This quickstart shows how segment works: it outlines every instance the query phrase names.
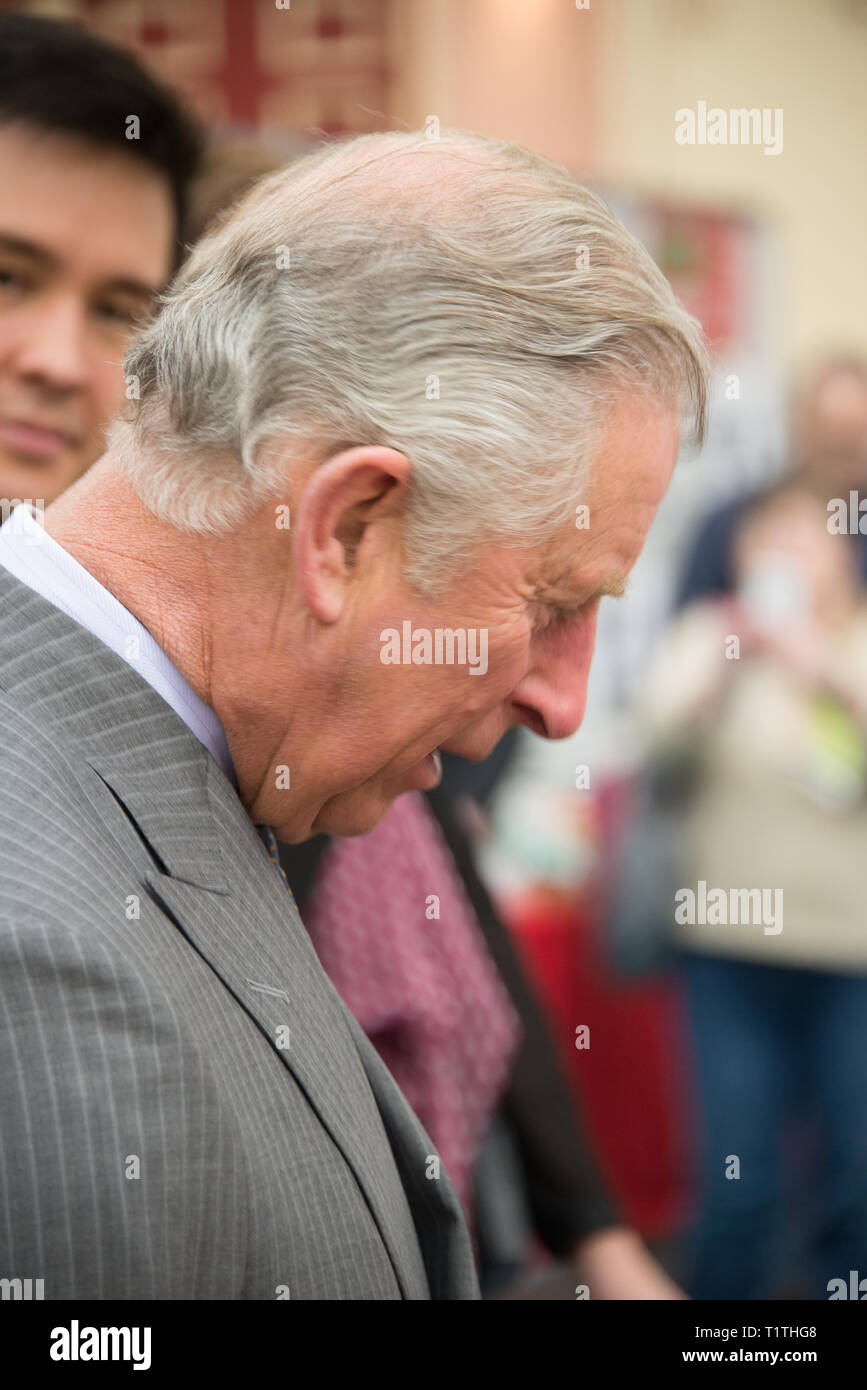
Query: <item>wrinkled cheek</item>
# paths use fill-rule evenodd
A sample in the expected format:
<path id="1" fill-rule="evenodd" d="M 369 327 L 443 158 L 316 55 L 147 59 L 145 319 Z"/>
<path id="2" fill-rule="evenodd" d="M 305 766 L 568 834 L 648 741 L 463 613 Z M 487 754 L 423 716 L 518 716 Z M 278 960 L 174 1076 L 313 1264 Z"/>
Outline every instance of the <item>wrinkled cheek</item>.
<path id="1" fill-rule="evenodd" d="M 467 679 L 476 690 L 470 693 L 481 709 L 490 709 L 508 698 L 527 672 L 531 661 L 530 643 L 526 637 L 518 641 L 512 636 L 498 640 L 496 634 L 491 633 L 486 650 L 481 651 L 479 663 L 468 671 Z"/>

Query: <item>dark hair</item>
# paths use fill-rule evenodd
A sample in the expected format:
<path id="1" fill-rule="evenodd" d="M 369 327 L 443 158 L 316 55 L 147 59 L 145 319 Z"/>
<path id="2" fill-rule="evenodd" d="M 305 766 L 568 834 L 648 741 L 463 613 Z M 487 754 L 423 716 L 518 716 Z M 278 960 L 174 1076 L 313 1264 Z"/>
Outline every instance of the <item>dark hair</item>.
<path id="1" fill-rule="evenodd" d="M 17 121 L 47 131 L 80 138 L 102 148 L 120 151 L 145 162 L 164 176 L 170 186 L 176 216 L 177 264 L 186 233 L 189 185 L 199 165 L 202 143 L 197 125 L 171 91 L 150 75 L 134 57 L 77 26 L 18 12 L 0 13 L 0 125 Z M 128 117 L 139 117 L 139 139 L 127 139 Z"/>

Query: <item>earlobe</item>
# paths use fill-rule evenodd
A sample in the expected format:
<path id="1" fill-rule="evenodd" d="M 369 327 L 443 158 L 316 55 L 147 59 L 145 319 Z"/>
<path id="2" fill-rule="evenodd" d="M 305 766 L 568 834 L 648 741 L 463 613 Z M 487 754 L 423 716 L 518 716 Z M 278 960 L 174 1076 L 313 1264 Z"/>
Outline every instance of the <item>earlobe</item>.
<path id="1" fill-rule="evenodd" d="M 411 468 L 408 458 L 398 451 L 380 446 L 360 446 L 331 457 L 314 469 L 308 478 L 297 507 L 293 541 L 293 554 L 299 590 L 310 615 L 323 624 L 335 623 L 343 613 L 347 590 L 355 575 L 356 559 L 369 527 L 402 509 Z"/>

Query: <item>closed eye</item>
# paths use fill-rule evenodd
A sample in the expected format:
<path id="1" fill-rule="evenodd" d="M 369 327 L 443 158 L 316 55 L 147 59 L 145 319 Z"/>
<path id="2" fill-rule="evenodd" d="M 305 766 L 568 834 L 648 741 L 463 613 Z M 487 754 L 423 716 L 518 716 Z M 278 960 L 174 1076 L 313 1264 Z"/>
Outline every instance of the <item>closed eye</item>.
<path id="1" fill-rule="evenodd" d="M 539 631 L 546 631 L 563 628 L 580 617 L 586 605 L 584 604 L 570 607 L 545 603 L 539 603 L 536 607 L 536 614 L 534 618 L 534 628 Z"/>
<path id="2" fill-rule="evenodd" d="M 566 625 L 580 617 L 584 611 L 587 605 L 583 604 L 578 606 L 569 608 L 563 607 L 559 607 L 553 610 L 553 621 L 555 625 L 560 626 Z"/>

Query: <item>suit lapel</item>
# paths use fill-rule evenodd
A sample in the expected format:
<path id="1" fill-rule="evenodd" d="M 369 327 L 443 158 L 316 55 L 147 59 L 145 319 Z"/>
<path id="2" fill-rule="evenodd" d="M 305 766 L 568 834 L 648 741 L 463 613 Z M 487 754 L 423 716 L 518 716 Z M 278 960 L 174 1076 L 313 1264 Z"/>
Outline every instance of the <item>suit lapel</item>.
<path id="1" fill-rule="evenodd" d="M 378 1227 L 405 1298 L 426 1298 L 428 1287 L 404 1190 L 397 1181 L 391 1148 L 340 998 L 324 973 L 292 899 L 230 783 L 205 748 L 161 697 L 125 662 L 67 616 L 0 569 L 0 684 L 42 718 L 48 731 L 80 757 L 83 775 L 100 777 L 150 850 L 153 866 L 145 875 L 149 892 L 261 1030 L 283 1065 L 289 1069 L 356 1177 Z M 4 596 L 15 600 L 15 612 L 3 608 Z"/>
<path id="2" fill-rule="evenodd" d="M 146 774 L 143 778 L 109 760 L 91 756 L 90 764 L 112 791 L 153 851 L 155 864 L 145 877 L 150 893 L 259 1028 L 284 1066 L 291 1072 L 356 1177 L 379 1228 L 404 1297 L 420 1296 L 419 1276 L 424 1280 L 406 1197 L 388 1177 L 394 1173 L 393 1160 L 376 1103 L 347 1023 L 342 1002 L 324 973 L 289 892 L 230 784 L 205 749 L 195 775 L 175 790 L 170 811 Z"/>

